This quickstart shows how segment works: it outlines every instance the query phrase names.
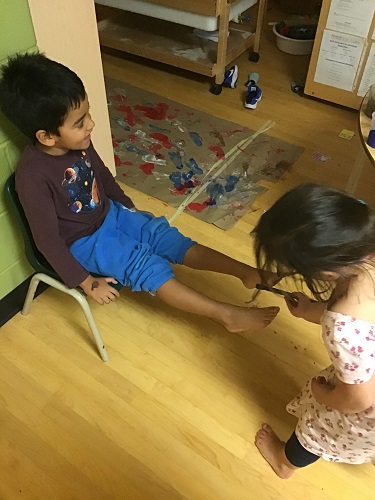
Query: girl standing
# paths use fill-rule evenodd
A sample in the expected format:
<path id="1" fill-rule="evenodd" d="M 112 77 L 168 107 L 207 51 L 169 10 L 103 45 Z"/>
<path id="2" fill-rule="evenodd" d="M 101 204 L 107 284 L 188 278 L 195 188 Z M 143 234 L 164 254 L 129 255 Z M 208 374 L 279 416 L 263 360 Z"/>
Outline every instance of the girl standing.
<path id="1" fill-rule="evenodd" d="M 295 293 L 299 300 L 298 305 L 293 305 L 287 301 L 288 308 L 295 317 L 321 324 L 323 340 L 332 364 L 307 383 L 301 392 L 287 405 L 287 410 L 299 419 L 295 431 L 286 443 L 280 440 L 268 424 L 264 424 L 256 435 L 255 444 L 280 478 L 289 478 L 296 469 L 307 466 L 320 458 L 335 462 L 359 463 L 375 461 L 375 212 L 364 203 L 336 190 L 323 186 L 308 184 L 293 189 L 280 198 L 261 218 L 255 229 L 255 249 L 258 267 L 267 270 L 276 266 L 282 274 L 300 274 L 316 300 L 311 300 L 302 293 Z"/>

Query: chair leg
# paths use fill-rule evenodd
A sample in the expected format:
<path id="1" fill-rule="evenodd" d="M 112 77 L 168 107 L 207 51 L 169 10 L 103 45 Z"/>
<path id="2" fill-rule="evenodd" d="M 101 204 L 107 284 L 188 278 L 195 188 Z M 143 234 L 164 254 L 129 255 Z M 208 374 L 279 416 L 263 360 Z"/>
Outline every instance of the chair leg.
<path id="1" fill-rule="evenodd" d="M 109 357 L 102 338 L 86 298 L 81 292 L 76 289 L 70 289 L 65 285 L 57 280 L 43 273 L 36 273 L 31 280 L 25 301 L 22 311 L 23 316 L 28 314 L 28 313 L 38 285 L 40 281 L 41 281 L 73 297 L 80 305 L 84 313 L 94 339 L 101 357 L 104 362 L 109 362 Z"/>
<path id="2" fill-rule="evenodd" d="M 103 362 L 109 362 L 109 356 L 106 349 L 102 338 L 94 318 L 87 300 L 85 296 L 76 289 L 72 289 L 70 294 L 75 298 L 80 305 L 85 315 L 88 324 L 97 346 L 99 352 Z"/>
<path id="3" fill-rule="evenodd" d="M 40 273 L 37 273 L 32 277 L 25 300 L 21 313 L 22 315 L 26 315 L 28 314 L 38 286 L 39 282 L 42 281 L 41 276 L 45 276 Z"/>

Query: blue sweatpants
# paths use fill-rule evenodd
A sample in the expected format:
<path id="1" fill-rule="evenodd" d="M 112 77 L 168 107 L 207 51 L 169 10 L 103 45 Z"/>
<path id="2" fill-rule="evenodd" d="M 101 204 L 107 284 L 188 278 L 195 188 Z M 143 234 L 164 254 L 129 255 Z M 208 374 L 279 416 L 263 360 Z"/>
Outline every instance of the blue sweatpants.
<path id="1" fill-rule="evenodd" d="M 133 212 L 124 207 L 119 203 L 111 201 L 110 209 L 101 227 L 94 234 L 78 239 L 70 248 L 71 252 L 84 268 L 90 272 L 112 277 L 125 286 L 130 287 L 132 291 L 145 291 L 155 294 L 159 287 L 175 276 L 170 263 L 181 264 L 187 251 L 195 242 L 189 238 L 184 236 L 175 228 L 170 226 L 164 216 L 156 218 L 143 212 Z"/>

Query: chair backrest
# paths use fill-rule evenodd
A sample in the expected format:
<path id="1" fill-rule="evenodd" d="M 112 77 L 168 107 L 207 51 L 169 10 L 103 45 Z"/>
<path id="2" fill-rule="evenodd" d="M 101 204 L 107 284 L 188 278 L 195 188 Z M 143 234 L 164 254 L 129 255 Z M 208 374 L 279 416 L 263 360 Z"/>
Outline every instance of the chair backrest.
<path id="1" fill-rule="evenodd" d="M 36 246 L 24 211 L 15 188 L 15 175 L 13 172 L 5 183 L 5 194 L 14 213 L 17 219 L 23 238 L 26 256 L 30 264 L 36 272 L 41 272 L 61 281 L 61 279 L 52 268 Z"/>
<path id="2" fill-rule="evenodd" d="M 19 226 L 23 237 L 26 256 L 30 264 L 36 272 L 44 273 L 62 282 L 62 279 L 53 269 L 43 255 L 38 249 L 34 241 L 27 219 L 15 188 L 15 175 L 13 172 L 5 183 L 5 194 L 19 223 Z M 111 286 L 119 291 L 122 287 L 121 283 L 111 284 Z M 90 273 L 96 277 L 102 277 L 102 276 L 94 273 Z"/>

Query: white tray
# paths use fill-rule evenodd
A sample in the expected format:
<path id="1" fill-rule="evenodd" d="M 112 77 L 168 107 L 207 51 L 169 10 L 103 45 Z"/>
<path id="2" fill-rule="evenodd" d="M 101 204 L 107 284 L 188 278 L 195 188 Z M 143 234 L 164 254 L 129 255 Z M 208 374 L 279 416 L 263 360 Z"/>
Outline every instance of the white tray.
<path id="1" fill-rule="evenodd" d="M 206 16 L 192 12 L 184 11 L 167 7 L 141 0 L 95 0 L 95 3 L 149 16 L 184 25 L 208 31 L 214 31 L 218 29 L 218 18 L 213 16 Z M 241 13 L 257 3 L 257 0 L 239 0 L 231 5 L 229 19 L 236 21 Z"/>

